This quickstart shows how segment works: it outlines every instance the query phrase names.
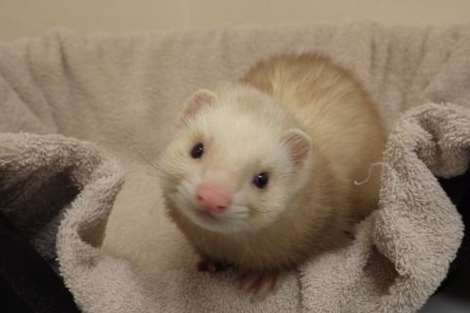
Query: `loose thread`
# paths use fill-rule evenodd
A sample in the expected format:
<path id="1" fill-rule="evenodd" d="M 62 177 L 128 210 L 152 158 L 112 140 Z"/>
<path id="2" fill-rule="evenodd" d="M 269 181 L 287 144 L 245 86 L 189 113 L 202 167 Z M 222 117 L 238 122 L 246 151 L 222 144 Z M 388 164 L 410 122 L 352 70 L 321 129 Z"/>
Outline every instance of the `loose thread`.
<path id="1" fill-rule="evenodd" d="M 372 175 L 372 169 L 378 166 L 385 167 L 389 166 L 386 163 L 382 162 L 375 162 L 370 165 L 368 169 L 368 174 L 366 178 L 360 181 L 355 180 L 353 181 L 354 185 L 359 186 L 368 183 Z"/>

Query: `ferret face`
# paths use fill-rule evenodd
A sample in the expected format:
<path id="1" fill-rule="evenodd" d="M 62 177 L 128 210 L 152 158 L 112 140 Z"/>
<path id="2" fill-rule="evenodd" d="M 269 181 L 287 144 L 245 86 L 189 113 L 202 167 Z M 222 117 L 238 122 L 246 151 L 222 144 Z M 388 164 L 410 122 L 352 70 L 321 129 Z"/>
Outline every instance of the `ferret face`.
<path id="1" fill-rule="evenodd" d="M 232 101 L 241 101 L 235 97 L 218 97 L 208 91 L 199 91 L 188 102 L 184 118 L 185 122 L 175 139 L 163 154 L 159 164 L 162 174 L 163 193 L 170 210 L 175 210 L 193 223 L 204 229 L 215 232 L 228 233 L 257 230 L 272 223 L 287 207 L 289 199 L 305 180 L 307 164 L 306 160 L 310 149 L 310 143 L 307 136 L 296 129 L 284 133 L 281 128 L 255 114 L 243 111 Z M 257 101 L 270 101 L 267 97 L 262 97 Z"/>

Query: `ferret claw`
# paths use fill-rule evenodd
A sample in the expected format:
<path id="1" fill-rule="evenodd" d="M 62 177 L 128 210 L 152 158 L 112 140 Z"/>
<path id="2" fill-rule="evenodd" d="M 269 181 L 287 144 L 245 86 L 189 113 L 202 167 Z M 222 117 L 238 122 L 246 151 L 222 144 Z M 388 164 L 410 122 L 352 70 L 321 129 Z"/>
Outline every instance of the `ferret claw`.
<path id="1" fill-rule="evenodd" d="M 277 272 L 271 272 L 259 273 L 251 272 L 247 272 L 240 275 L 240 279 L 239 288 L 243 291 L 254 294 L 252 300 L 264 300 L 267 296 L 273 292 L 276 287 L 278 279 L 279 273 Z"/>

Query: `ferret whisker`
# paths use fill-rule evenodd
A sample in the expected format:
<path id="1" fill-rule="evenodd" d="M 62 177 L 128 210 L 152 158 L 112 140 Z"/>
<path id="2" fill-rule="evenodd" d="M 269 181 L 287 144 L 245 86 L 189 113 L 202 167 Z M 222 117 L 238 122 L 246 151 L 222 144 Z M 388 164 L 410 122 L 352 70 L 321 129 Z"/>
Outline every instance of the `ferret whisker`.
<path id="1" fill-rule="evenodd" d="M 129 149 L 128 151 L 135 154 L 136 155 L 147 165 L 151 168 L 156 171 L 157 175 L 149 175 L 156 178 L 159 178 L 158 172 L 159 174 L 160 170 L 153 162 L 152 162 L 146 158 L 144 153 L 138 148 L 138 144 L 137 143 L 134 139 L 130 132 L 124 129 L 121 130 L 125 133 L 124 135 L 126 136 L 129 143 L 132 149 Z"/>
<path id="2" fill-rule="evenodd" d="M 144 155 L 138 148 L 134 147 L 134 148 L 137 153 L 137 155 L 139 155 L 144 162 L 145 163 L 149 166 L 156 171 L 156 175 L 153 177 L 159 177 L 158 173 L 160 172 L 160 169 L 153 163 L 144 156 Z"/>
<path id="3" fill-rule="evenodd" d="M 203 258 L 224 260 L 242 270 L 268 272 L 278 269 L 288 269 L 316 253 L 315 248 L 337 247 L 336 238 L 375 209 L 379 190 L 379 178 L 371 161 L 381 164 L 385 135 L 379 112 L 365 90 L 349 71 L 320 56 L 306 54 L 301 56 L 285 55 L 265 60 L 251 68 L 240 81 L 231 83 L 214 90 L 199 90 L 188 99 L 179 123 L 184 125 L 155 167 L 151 160 L 152 156 L 133 149 L 147 164 L 162 172 L 163 197 L 170 197 L 173 202 L 169 209 L 173 211 L 176 224 Z M 368 174 L 363 181 L 355 181 L 357 173 Z"/>
<path id="4" fill-rule="evenodd" d="M 230 214 L 230 218 L 244 218 L 249 216 L 249 214 L 243 212 L 243 213 L 238 214 L 234 213 L 232 213 Z"/>
<path id="5" fill-rule="evenodd" d="M 253 212 L 257 212 L 255 213 L 261 215 L 268 214 L 272 214 L 272 210 L 256 210 Z"/>

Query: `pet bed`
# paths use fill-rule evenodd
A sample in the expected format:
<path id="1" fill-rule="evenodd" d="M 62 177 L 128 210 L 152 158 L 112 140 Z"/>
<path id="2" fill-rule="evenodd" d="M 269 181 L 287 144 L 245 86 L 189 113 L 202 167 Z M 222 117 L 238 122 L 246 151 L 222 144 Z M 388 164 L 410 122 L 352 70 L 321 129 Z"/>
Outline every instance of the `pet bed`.
<path id="1" fill-rule="evenodd" d="M 470 26 L 412 28 L 386 27 L 373 23 L 355 23 L 342 26 L 288 26 L 267 28 L 243 27 L 192 31 L 81 35 L 65 30 L 54 31 L 44 36 L 0 44 L 0 210 L 50 264 L 57 263 L 60 274 L 81 310 L 91 313 L 152 312 L 416 312 L 436 290 L 446 275 L 462 240 L 463 224 L 460 216 L 435 177 L 451 177 L 466 173 L 470 154 Z M 156 172 L 152 165 L 170 138 L 183 102 L 197 88 L 210 88 L 221 80 L 235 80 L 261 58 L 284 52 L 314 52 L 326 55 L 353 71 L 378 105 L 389 136 L 382 166 L 383 172 L 379 209 L 358 225 L 355 242 L 342 249 L 313 258 L 285 277 L 276 293 L 262 302 L 251 303 L 247 296 L 237 290 L 233 273 L 208 274 L 196 271 L 196 257 L 181 234 L 165 215 Z"/>

